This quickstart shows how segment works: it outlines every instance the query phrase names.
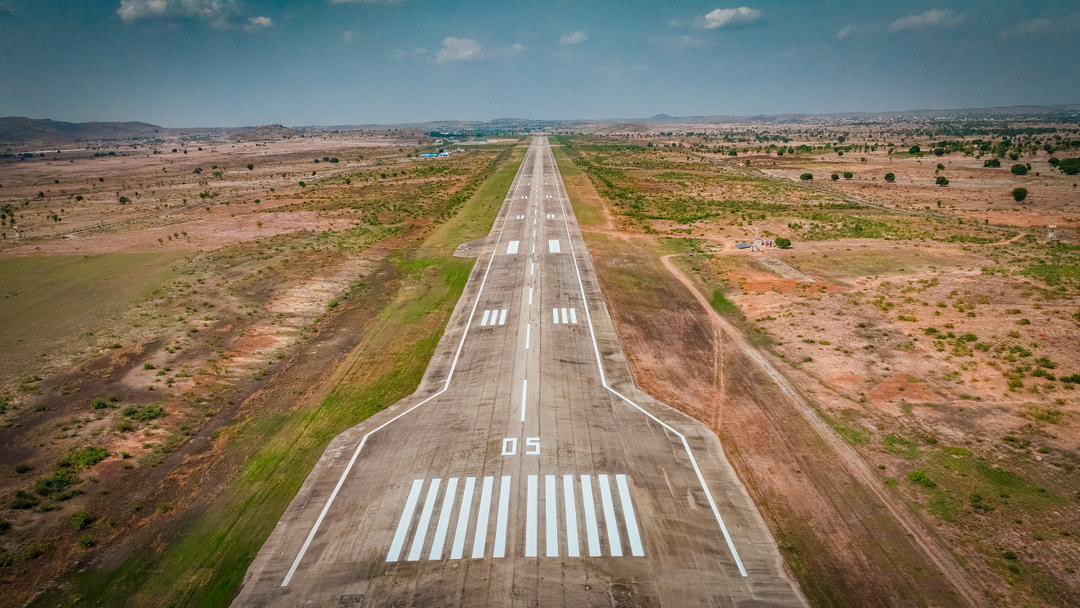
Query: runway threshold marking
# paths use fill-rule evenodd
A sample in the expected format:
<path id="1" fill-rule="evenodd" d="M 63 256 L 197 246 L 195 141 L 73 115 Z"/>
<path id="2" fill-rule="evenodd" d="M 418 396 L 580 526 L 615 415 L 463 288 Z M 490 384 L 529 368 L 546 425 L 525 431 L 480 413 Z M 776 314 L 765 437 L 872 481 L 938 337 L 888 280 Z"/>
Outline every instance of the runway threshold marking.
<path id="1" fill-rule="evenodd" d="M 578 527 L 579 517 L 585 520 L 589 557 L 641 557 L 645 554 L 632 501 L 630 479 L 624 474 L 594 476 L 600 495 L 600 504 L 596 505 L 593 475 L 545 474 L 526 476 L 525 519 L 518 522 L 517 538 L 525 541 L 519 546 L 525 558 L 582 558 Z M 491 559 L 505 558 L 507 554 L 510 501 L 513 496 L 512 475 L 502 475 L 499 481 L 496 500 L 495 476 L 473 477 L 449 477 L 444 485 L 440 479 L 416 479 L 412 481 L 386 560 L 390 563 L 399 562 L 402 548 L 410 541 L 406 563 L 419 561 L 426 555 L 426 561 L 462 560 L 471 533 L 470 559 L 487 559 L 489 546 Z M 444 552 L 455 503 L 460 505 L 449 556 Z M 621 542 L 623 529 L 631 547 L 630 556 L 624 553 Z M 479 502 L 474 514 L 471 510 L 479 484 Z M 436 522 L 432 523 L 436 503 L 440 505 Z M 417 509 L 421 494 L 425 497 L 421 509 Z M 543 555 L 539 554 L 541 534 L 543 538 Z M 609 481 L 613 476 L 616 480 L 614 492 Z M 424 550 L 429 538 L 432 544 Z"/>
<path id="2" fill-rule="evenodd" d="M 554 324 L 578 324 L 576 309 L 572 307 L 562 307 L 560 308 L 552 308 L 552 319 Z"/>
<path id="3" fill-rule="evenodd" d="M 483 311 L 480 323 L 480 327 L 499 326 L 507 325 L 506 324 L 508 313 L 508 309 L 488 309 Z"/>

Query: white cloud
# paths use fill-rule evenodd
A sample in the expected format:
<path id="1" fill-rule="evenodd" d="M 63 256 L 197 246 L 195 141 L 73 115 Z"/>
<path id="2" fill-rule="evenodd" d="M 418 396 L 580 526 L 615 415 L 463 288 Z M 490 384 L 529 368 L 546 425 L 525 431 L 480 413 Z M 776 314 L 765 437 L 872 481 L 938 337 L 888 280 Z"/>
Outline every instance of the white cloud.
<path id="1" fill-rule="evenodd" d="M 918 14 L 909 15 L 896 20 L 888 28 L 890 32 L 912 31 L 938 27 L 952 27 L 961 23 L 964 19 L 963 15 L 948 9 L 934 9 Z"/>
<path id="2" fill-rule="evenodd" d="M 581 44 L 588 40 L 588 35 L 582 31 L 575 31 L 561 36 L 559 44 L 562 46 L 569 46 Z"/>
<path id="3" fill-rule="evenodd" d="M 735 26 L 752 24 L 760 20 L 763 13 L 759 10 L 743 6 L 742 7 L 722 9 L 716 9 L 705 14 L 701 19 L 701 27 L 712 30 Z"/>
<path id="4" fill-rule="evenodd" d="M 1018 23 L 1006 29 L 999 33 L 999 38 L 1006 39 L 1025 36 L 1049 31 L 1053 28 L 1053 23 L 1050 19 L 1044 18 L 1039 18 L 1032 20 Z"/>
<path id="5" fill-rule="evenodd" d="M 121 0 L 116 13 L 122 21 L 130 23 L 138 20 L 174 17 L 199 19 L 217 28 L 228 28 L 240 14 L 240 6 L 238 0 Z"/>
<path id="6" fill-rule="evenodd" d="M 346 44 L 352 44 L 355 40 L 356 36 L 355 32 L 348 30 L 342 32 L 342 41 Z"/>
<path id="7" fill-rule="evenodd" d="M 525 50 L 525 46 L 521 43 L 513 43 L 507 50 L 509 55 L 515 55 L 519 54 Z"/>
<path id="8" fill-rule="evenodd" d="M 838 40 L 844 40 L 856 36 L 869 34 L 877 30 L 876 26 L 868 24 L 849 24 L 840 29 L 834 37 Z"/>
<path id="9" fill-rule="evenodd" d="M 448 37 L 443 40 L 442 46 L 438 52 L 436 60 L 438 64 L 443 64 L 453 62 L 472 61 L 484 58 L 483 49 L 481 44 L 474 40 L 465 38 Z"/>
<path id="10" fill-rule="evenodd" d="M 255 31 L 270 28 L 274 25 L 272 20 L 270 17 L 262 16 L 250 17 L 245 28 L 248 31 Z"/>

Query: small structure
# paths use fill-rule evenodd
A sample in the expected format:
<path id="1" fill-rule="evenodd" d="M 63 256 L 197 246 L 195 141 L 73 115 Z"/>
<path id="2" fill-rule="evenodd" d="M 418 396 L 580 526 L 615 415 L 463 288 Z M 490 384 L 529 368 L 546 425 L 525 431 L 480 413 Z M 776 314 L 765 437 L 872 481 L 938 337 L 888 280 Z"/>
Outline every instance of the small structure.
<path id="1" fill-rule="evenodd" d="M 1049 224 L 1047 227 L 1047 237 L 1046 237 L 1049 242 L 1056 242 L 1058 239 L 1057 227 L 1056 224 Z"/>

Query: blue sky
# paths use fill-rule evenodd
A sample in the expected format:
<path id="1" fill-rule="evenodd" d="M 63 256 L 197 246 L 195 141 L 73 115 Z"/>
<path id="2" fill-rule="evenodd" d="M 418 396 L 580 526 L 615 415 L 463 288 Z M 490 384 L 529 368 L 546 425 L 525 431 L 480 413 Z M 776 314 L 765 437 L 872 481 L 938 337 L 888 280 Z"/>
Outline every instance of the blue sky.
<path id="1" fill-rule="evenodd" d="M 224 126 L 275 123 L 295 125 L 417 121 L 443 119 L 640 117 L 660 113 L 675 115 L 865 111 L 1080 102 L 1080 4 L 1075 1 L 943 0 L 904 2 L 831 0 L 710 2 L 564 1 L 532 2 L 395 0 L 0 0 L 0 114 L 75 120 L 142 120 L 168 126 Z"/>

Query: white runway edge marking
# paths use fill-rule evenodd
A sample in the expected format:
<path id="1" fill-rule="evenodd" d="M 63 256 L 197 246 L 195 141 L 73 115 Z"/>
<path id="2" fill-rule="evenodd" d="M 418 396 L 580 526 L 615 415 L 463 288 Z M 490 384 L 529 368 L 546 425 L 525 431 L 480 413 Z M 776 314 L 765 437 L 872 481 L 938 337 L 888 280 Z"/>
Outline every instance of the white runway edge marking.
<path id="1" fill-rule="evenodd" d="M 517 254 L 518 252 L 520 242 L 516 240 L 511 240 L 507 245 L 506 254 L 510 255 Z"/>
<path id="2" fill-rule="evenodd" d="M 436 398 L 447 390 L 452 379 L 481 296 L 506 227 L 506 216 L 511 196 L 508 194 L 503 204 L 502 217 L 499 233 L 483 275 L 471 308 L 469 316 L 455 352 L 447 377 L 440 389 L 367 433 L 360 440 L 345 468 L 327 499 L 281 583 L 282 588 L 289 585 L 319 530 L 321 525 L 359 457 L 369 437 L 406 415 Z M 528 156 L 533 153 L 531 148 L 519 166 L 515 181 L 524 173 Z M 466 487 L 471 491 L 471 485 Z M 471 493 L 468 495 L 471 501 Z"/>
<path id="3" fill-rule="evenodd" d="M 395 562 L 399 560 L 401 551 L 410 526 L 412 518 L 423 483 L 423 479 L 416 479 L 413 483 L 392 541 L 386 562 Z"/>
<path id="4" fill-rule="evenodd" d="M 548 240 L 549 253 L 561 253 L 561 248 L 560 241 L 557 239 Z"/>
<path id="5" fill-rule="evenodd" d="M 575 308 L 567 308 L 552 308 L 552 316 L 554 324 L 577 324 L 577 314 Z"/>
<path id="6" fill-rule="evenodd" d="M 568 198 L 564 186 L 560 183 L 560 205 L 563 212 L 564 228 L 568 238 L 571 256 L 583 301 L 584 310 L 589 328 L 596 363 L 602 386 L 607 390 L 648 417 L 666 430 L 679 437 L 701 487 L 705 495 L 730 552 L 742 577 L 748 577 L 747 572 L 728 529 L 719 511 L 716 502 L 685 436 L 674 428 L 661 420 L 624 395 L 615 390 L 609 385 L 605 374 L 588 303 L 570 231 L 566 207 Z M 546 150 L 550 155 L 550 147 Z"/>

